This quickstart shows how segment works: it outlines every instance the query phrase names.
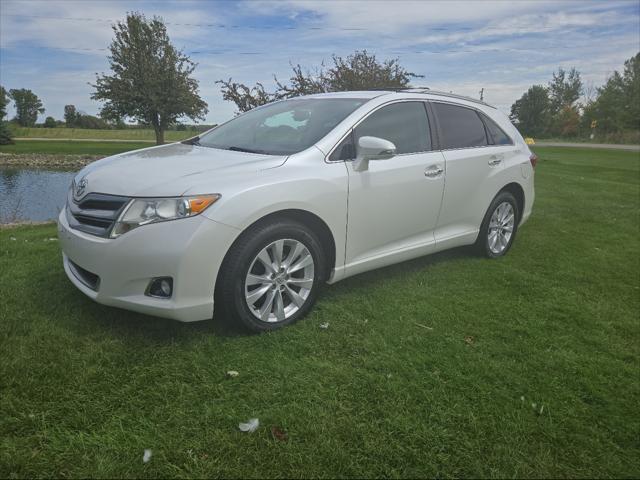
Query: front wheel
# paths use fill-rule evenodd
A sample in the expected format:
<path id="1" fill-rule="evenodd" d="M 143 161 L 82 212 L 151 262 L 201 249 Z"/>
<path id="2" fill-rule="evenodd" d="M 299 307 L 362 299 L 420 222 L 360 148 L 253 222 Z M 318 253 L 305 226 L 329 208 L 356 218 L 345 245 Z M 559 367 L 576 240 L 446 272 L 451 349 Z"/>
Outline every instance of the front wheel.
<path id="1" fill-rule="evenodd" d="M 476 247 L 480 253 L 490 258 L 497 258 L 505 255 L 511 247 L 515 238 L 520 213 L 516 199 L 510 192 L 502 191 L 495 197 L 485 215 L 476 244 Z"/>
<path id="2" fill-rule="evenodd" d="M 271 331 L 293 323 L 307 313 L 314 303 L 324 276 L 324 254 L 317 236 L 305 226 L 293 221 L 281 220 L 273 223 L 253 227 L 245 233 L 231 249 L 221 272 L 216 305 L 221 306 L 227 315 L 237 322 L 255 332 Z"/>

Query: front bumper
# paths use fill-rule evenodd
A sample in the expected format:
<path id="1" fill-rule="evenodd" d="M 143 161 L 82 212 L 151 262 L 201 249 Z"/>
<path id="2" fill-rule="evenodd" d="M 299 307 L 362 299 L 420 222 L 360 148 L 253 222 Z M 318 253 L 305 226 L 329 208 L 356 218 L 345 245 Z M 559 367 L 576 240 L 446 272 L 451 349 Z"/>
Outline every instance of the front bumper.
<path id="1" fill-rule="evenodd" d="M 64 269 L 71 282 L 85 294 L 99 303 L 147 314 L 186 322 L 210 319 L 213 313 L 213 298 L 217 274 L 226 253 L 239 233 L 237 229 L 211 220 L 202 215 L 191 218 L 158 223 L 140 227 L 115 239 L 103 238 L 81 232 L 70 228 L 64 208 L 58 219 L 58 234 L 63 254 Z M 149 283 L 155 277 L 172 277 L 174 283 L 172 296 L 168 299 L 156 298 L 144 295 Z M 79 272 L 85 271 L 100 277 L 96 283 L 84 281 Z"/>

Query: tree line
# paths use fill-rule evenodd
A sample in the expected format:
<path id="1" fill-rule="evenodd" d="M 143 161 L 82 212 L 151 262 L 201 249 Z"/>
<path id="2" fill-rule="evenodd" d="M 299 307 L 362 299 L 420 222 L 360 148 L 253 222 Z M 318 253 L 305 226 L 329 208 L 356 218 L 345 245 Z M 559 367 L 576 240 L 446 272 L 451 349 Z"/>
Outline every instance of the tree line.
<path id="1" fill-rule="evenodd" d="M 614 140 L 632 139 L 640 142 L 640 52 L 633 57 L 625 61 L 622 72 L 614 71 L 602 86 L 595 89 L 585 89 L 579 72 L 574 68 L 567 71 L 561 68 L 553 74 L 551 81 L 546 85 L 533 85 L 512 105 L 510 117 L 523 135 L 534 137 L 563 137 L 567 138 L 586 137 L 595 137 Z"/>
<path id="2" fill-rule="evenodd" d="M 195 122 L 203 120 L 208 110 L 208 104 L 199 96 L 199 85 L 192 75 L 198 65 L 171 44 L 164 22 L 158 16 L 148 20 L 142 13 L 134 12 L 112 26 L 114 37 L 109 47 L 110 74 L 97 74 L 91 98 L 103 103 L 98 117 L 79 112 L 74 105 L 65 105 L 63 122 L 47 116 L 43 126 L 64 126 L 78 128 L 126 128 L 126 120 L 136 121 L 138 125 L 154 128 L 157 144 L 164 143 L 164 132 L 170 128 L 186 129 L 179 119 L 188 119 Z M 547 85 L 533 85 L 512 105 L 510 117 L 524 135 L 536 137 L 570 137 L 630 132 L 640 138 L 640 53 L 626 61 L 622 72 L 614 72 L 603 86 L 586 95 L 580 73 L 574 68 L 566 71 L 560 67 Z M 218 80 L 223 98 L 234 103 L 238 114 L 276 100 L 317 93 L 377 89 L 399 89 L 409 87 L 412 80 L 423 77 L 404 68 L 397 59 L 380 59 L 363 49 L 344 57 L 333 55 L 329 64 L 310 69 L 291 64 L 291 77 L 285 83 L 274 76 L 275 89 L 268 92 L 262 83 L 247 85 L 229 79 Z M 6 90 L 0 86 L 0 143 L 11 140 L 4 118 L 9 100 L 15 103 L 16 116 L 12 121 L 22 126 L 33 126 L 45 110 L 41 101 L 32 91 L 25 89 Z"/>

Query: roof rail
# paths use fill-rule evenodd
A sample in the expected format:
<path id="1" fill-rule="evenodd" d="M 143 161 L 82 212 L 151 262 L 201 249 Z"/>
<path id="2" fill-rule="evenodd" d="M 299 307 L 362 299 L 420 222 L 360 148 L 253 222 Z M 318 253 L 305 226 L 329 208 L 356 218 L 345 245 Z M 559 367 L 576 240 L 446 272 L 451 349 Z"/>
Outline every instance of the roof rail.
<path id="1" fill-rule="evenodd" d="M 432 90 L 428 87 L 410 87 L 396 90 L 397 91 L 410 91 L 412 92 L 417 90 L 416 94 L 417 93 L 431 94 L 434 95 L 459 99 L 479 104 L 490 107 L 495 109 L 496 107 L 488 104 L 481 100 L 470 97 L 443 91 Z"/>
<path id="2" fill-rule="evenodd" d="M 479 104 L 496 109 L 493 105 L 488 104 L 481 100 L 474 98 L 448 92 L 433 90 L 428 87 L 422 86 L 416 86 L 414 87 L 398 87 L 376 88 L 367 88 L 366 91 L 383 91 L 400 93 L 403 92 L 409 92 L 427 94 L 459 99 Z"/>

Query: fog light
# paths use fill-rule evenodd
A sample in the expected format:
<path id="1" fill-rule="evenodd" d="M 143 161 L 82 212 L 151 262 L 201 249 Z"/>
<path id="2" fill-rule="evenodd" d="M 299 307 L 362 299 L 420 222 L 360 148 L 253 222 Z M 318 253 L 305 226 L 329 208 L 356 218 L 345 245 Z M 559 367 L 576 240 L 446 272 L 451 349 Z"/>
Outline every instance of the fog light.
<path id="1" fill-rule="evenodd" d="M 173 279 L 170 277 L 160 277 L 152 279 L 145 293 L 149 296 L 161 298 L 170 298 L 172 294 L 173 286 Z"/>

